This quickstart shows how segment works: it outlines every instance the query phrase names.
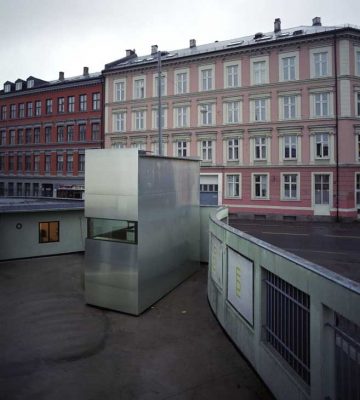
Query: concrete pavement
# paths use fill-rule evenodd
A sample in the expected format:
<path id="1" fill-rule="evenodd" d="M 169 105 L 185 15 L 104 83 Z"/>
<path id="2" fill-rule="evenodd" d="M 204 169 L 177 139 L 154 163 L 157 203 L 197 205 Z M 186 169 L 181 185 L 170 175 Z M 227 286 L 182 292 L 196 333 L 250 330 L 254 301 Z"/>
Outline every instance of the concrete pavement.
<path id="1" fill-rule="evenodd" d="M 83 266 L 83 254 L 67 255 L 0 263 L 0 400 L 25 399 L 43 400 L 170 399 L 182 400 L 189 399 L 240 399 L 245 400 L 272 399 L 271 394 L 224 333 L 209 308 L 206 296 L 207 267 L 204 267 L 139 317 L 135 317 L 85 305 L 81 283 L 81 273 Z"/>

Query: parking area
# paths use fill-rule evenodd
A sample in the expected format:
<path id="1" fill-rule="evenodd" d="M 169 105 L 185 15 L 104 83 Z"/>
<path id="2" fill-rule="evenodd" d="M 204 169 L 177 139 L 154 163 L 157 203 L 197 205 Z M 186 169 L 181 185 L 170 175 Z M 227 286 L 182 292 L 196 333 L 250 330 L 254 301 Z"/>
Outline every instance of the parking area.
<path id="1" fill-rule="evenodd" d="M 232 214 L 229 219 L 229 224 L 234 227 L 253 236 L 265 241 L 333 271 L 347 278 L 360 282 L 360 222 L 342 223 L 301 222 L 249 220 L 240 219 Z"/>
<path id="2" fill-rule="evenodd" d="M 85 305 L 81 283 L 84 258 L 82 254 L 66 255 L 5 262 L 0 263 L 0 400 L 26 399 L 43 400 L 152 399 L 247 399 L 272 399 L 271 394 L 222 330 L 209 307 L 206 294 L 207 266 L 202 266 L 200 270 L 139 317 L 131 316 Z"/>

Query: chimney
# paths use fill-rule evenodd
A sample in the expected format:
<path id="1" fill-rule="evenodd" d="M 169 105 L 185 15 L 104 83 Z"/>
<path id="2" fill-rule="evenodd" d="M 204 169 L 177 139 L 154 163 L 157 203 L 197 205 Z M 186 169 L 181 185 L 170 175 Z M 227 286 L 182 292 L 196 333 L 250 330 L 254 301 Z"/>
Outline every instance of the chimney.
<path id="1" fill-rule="evenodd" d="M 315 26 L 322 26 L 321 22 L 321 18 L 320 17 L 316 17 L 312 19 L 312 25 Z"/>
<path id="2" fill-rule="evenodd" d="M 190 39 L 190 48 L 192 48 L 196 47 L 196 40 L 194 39 Z"/>
<path id="3" fill-rule="evenodd" d="M 83 67 L 83 75 L 85 76 L 89 75 L 89 68 L 87 67 Z"/>
<path id="4" fill-rule="evenodd" d="M 151 48 L 151 55 L 155 55 L 158 51 L 158 45 L 152 45 Z"/>
<path id="5" fill-rule="evenodd" d="M 274 22 L 274 32 L 275 34 L 281 31 L 281 22 L 280 18 L 276 18 Z"/>
<path id="6" fill-rule="evenodd" d="M 127 49 L 126 52 L 126 57 L 127 57 L 131 56 L 135 54 L 135 50 Z"/>
<path id="7" fill-rule="evenodd" d="M 60 71 L 59 74 L 59 81 L 63 81 L 64 79 L 64 72 Z"/>

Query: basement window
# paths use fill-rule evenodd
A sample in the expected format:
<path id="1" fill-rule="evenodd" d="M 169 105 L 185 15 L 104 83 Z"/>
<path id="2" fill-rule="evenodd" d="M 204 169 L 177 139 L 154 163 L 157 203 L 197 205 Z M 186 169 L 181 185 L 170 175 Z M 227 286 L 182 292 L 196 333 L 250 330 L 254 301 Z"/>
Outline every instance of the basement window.
<path id="1" fill-rule="evenodd" d="M 88 239 L 122 242 L 133 244 L 137 243 L 137 221 L 119 220 L 96 218 L 88 218 Z"/>
<path id="2" fill-rule="evenodd" d="M 59 242 L 59 221 L 52 221 L 48 222 L 40 222 L 39 225 L 39 243 Z"/>

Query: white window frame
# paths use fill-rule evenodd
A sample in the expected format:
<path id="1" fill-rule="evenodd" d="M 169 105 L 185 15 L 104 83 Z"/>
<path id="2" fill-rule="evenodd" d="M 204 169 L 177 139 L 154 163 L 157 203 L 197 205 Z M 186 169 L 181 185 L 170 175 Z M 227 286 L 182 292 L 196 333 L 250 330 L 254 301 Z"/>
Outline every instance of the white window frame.
<path id="1" fill-rule="evenodd" d="M 166 73 L 165 71 L 161 73 L 161 96 L 166 96 L 167 94 L 167 71 Z M 156 73 L 157 74 L 153 74 L 153 97 L 158 97 L 158 74 Z"/>
<path id="2" fill-rule="evenodd" d="M 269 174 L 270 173 L 262 173 L 258 172 L 260 173 L 252 173 L 251 176 L 252 183 L 251 188 L 251 194 L 252 200 L 269 200 L 270 198 Z M 260 180 L 260 186 L 261 186 L 265 183 L 266 189 L 266 194 L 264 195 L 256 196 L 256 184 L 257 186 L 256 178 L 258 177 L 265 178 Z"/>
<path id="3" fill-rule="evenodd" d="M 113 132 L 122 132 L 126 131 L 126 111 L 117 111 L 113 113 Z"/>
<path id="4" fill-rule="evenodd" d="M 295 51 L 297 52 L 291 52 L 279 54 L 279 81 L 282 82 L 290 81 L 299 80 L 299 52 Z M 288 59 L 294 60 L 294 64 L 293 68 L 294 68 L 293 74 L 289 74 L 292 76 L 285 76 L 288 75 L 284 72 L 290 67 L 285 65 L 285 60 L 290 60 Z"/>
<path id="5" fill-rule="evenodd" d="M 355 158 L 356 162 L 360 163 L 360 130 L 357 132 L 355 132 Z"/>
<path id="6" fill-rule="evenodd" d="M 151 148 L 152 154 L 157 155 L 159 155 L 159 143 L 158 139 L 151 143 Z M 168 150 L 167 146 L 167 142 L 168 141 L 164 140 L 162 142 L 162 154 L 163 156 L 167 156 L 167 150 Z"/>
<path id="7" fill-rule="evenodd" d="M 23 83 L 21 82 L 16 82 L 15 86 L 15 90 L 17 91 L 22 89 L 22 87 Z"/>
<path id="8" fill-rule="evenodd" d="M 215 66 L 211 64 L 210 65 L 206 65 L 199 67 L 199 91 L 210 91 L 215 89 Z"/>
<path id="9" fill-rule="evenodd" d="M 267 105 L 268 99 L 264 98 L 259 98 L 251 100 L 251 105 L 253 106 L 252 115 L 252 122 L 265 122 L 268 120 L 267 109 Z"/>
<path id="10" fill-rule="evenodd" d="M 267 56 L 262 56 L 264 57 L 259 57 L 251 58 L 250 61 L 250 77 L 251 85 L 269 84 L 269 57 Z M 259 68 L 260 64 L 257 63 L 263 63 L 264 68 L 263 69 L 263 74 L 260 69 L 259 71 L 254 71 Z"/>
<path id="11" fill-rule="evenodd" d="M 284 135 L 282 138 L 283 145 L 282 146 L 283 151 L 282 152 L 282 157 L 283 161 L 290 161 L 297 160 L 299 156 L 299 143 L 298 136 L 296 135 Z M 289 156 L 286 156 L 286 150 L 288 146 L 289 148 Z M 293 156 L 292 151 L 293 148 L 295 148 L 295 156 Z M 285 142 L 289 141 L 289 143 Z"/>
<path id="12" fill-rule="evenodd" d="M 224 88 L 236 88 L 241 87 L 241 65 L 240 61 L 229 61 L 224 63 Z"/>
<path id="13" fill-rule="evenodd" d="M 167 108 L 163 106 L 161 108 L 161 112 L 162 128 L 165 129 L 167 128 Z M 155 107 L 152 111 L 152 125 L 153 129 L 158 129 L 158 109 L 156 108 Z"/>
<path id="14" fill-rule="evenodd" d="M 241 199 L 242 195 L 242 177 L 240 173 L 226 173 L 225 176 L 225 198 L 232 198 Z"/>
<path id="15" fill-rule="evenodd" d="M 241 139 L 238 137 L 230 137 L 232 138 L 227 138 L 226 143 L 226 161 L 229 162 L 239 162 L 241 158 L 240 156 L 241 146 Z"/>
<path id="16" fill-rule="evenodd" d="M 135 148 L 139 150 L 146 150 L 146 142 L 144 141 L 135 141 L 130 144 L 130 148 Z"/>
<path id="17" fill-rule="evenodd" d="M 177 128 L 181 128 L 188 127 L 189 125 L 189 106 L 185 105 L 179 106 L 181 105 L 177 106 L 174 106 L 174 127 Z"/>
<path id="18" fill-rule="evenodd" d="M 356 117 L 360 117 L 360 91 L 356 91 L 358 92 L 355 92 L 355 115 Z"/>
<path id="19" fill-rule="evenodd" d="M 282 172 L 281 175 L 281 193 L 280 197 L 281 201 L 299 201 L 300 199 L 300 173 L 296 172 Z M 287 176 L 295 176 L 296 178 L 295 182 L 285 182 L 285 180 Z M 291 185 L 295 185 L 294 184 L 296 185 L 296 191 L 295 196 L 292 196 Z M 287 185 L 291 186 L 290 187 L 290 191 L 289 189 L 290 196 L 286 196 L 286 191 L 285 186 Z"/>
<path id="20" fill-rule="evenodd" d="M 187 68 L 185 69 L 176 69 L 174 72 L 174 91 L 175 95 L 185 94 L 189 92 L 189 69 Z M 180 81 L 179 77 L 181 77 Z"/>
<path id="21" fill-rule="evenodd" d="M 210 138 L 204 138 L 198 141 L 198 148 L 199 156 L 203 162 L 208 163 L 212 163 L 214 159 L 214 148 L 215 150 L 214 141 Z"/>
<path id="22" fill-rule="evenodd" d="M 314 48 L 310 49 L 310 78 L 319 78 L 332 76 L 332 49 L 331 45 L 326 47 Z M 316 55 L 320 54 L 324 54 L 325 52 L 327 55 L 326 59 L 327 57 L 326 71 L 317 71 L 316 64 Z M 322 55 L 321 58 L 323 57 Z"/>
<path id="23" fill-rule="evenodd" d="M 133 113 L 133 130 L 136 131 L 142 131 L 146 129 L 146 110 L 134 110 Z"/>
<path id="24" fill-rule="evenodd" d="M 242 102 L 239 100 L 227 100 L 223 103 L 223 107 L 224 123 L 227 124 L 238 124 L 242 122 Z"/>
<path id="25" fill-rule="evenodd" d="M 198 125 L 200 126 L 204 126 L 215 125 L 215 111 L 214 113 L 215 107 L 215 103 L 202 103 L 198 105 Z"/>
<path id="26" fill-rule="evenodd" d="M 360 76 L 360 47 L 354 46 L 354 62 L 355 60 L 354 71 L 356 76 Z"/>
<path id="27" fill-rule="evenodd" d="M 113 82 L 114 97 L 114 102 L 121 102 L 126 100 L 126 79 L 118 79 Z"/>
<path id="28" fill-rule="evenodd" d="M 31 79 L 27 81 L 27 88 L 29 89 L 34 87 L 34 81 L 35 80 Z"/>
<path id="29" fill-rule="evenodd" d="M 310 118 L 329 118 L 333 117 L 333 109 L 334 99 L 333 101 L 334 96 L 332 92 L 328 90 L 324 91 L 317 90 L 310 93 Z M 325 105 L 327 108 L 327 113 L 325 112 L 326 110 Z M 318 111 L 317 109 L 318 106 Z"/>
<path id="30" fill-rule="evenodd" d="M 319 160 L 330 159 L 330 134 L 326 132 L 318 132 L 320 133 L 315 133 L 314 137 L 315 149 L 315 159 Z M 318 143 L 320 146 L 320 152 L 318 152 Z M 325 150 L 326 149 L 327 154 L 325 155 L 324 156 Z"/>
<path id="31" fill-rule="evenodd" d="M 140 75 L 142 76 L 137 76 L 133 77 L 133 99 L 139 100 L 142 99 L 146 98 L 146 76 L 144 75 Z M 139 83 L 142 82 L 142 84 Z"/>
<path id="32" fill-rule="evenodd" d="M 292 94 L 288 93 L 290 94 L 284 94 L 279 97 L 279 113 L 280 111 L 279 119 L 282 120 L 294 120 L 299 119 L 300 112 L 299 108 L 300 104 L 300 96 L 296 94 Z"/>
<path id="33" fill-rule="evenodd" d="M 183 139 L 179 139 L 175 141 L 174 141 L 173 145 L 174 151 L 174 156 L 182 158 L 189 157 L 189 141 Z"/>
<path id="34" fill-rule="evenodd" d="M 254 142 L 254 161 L 266 161 L 268 158 L 268 138 L 265 136 L 256 136 L 253 138 Z"/>
<path id="35" fill-rule="evenodd" d="M 7 93 L 11 91 L 11 84 L 5 84 L 4 87 L 4 92 Z"/>

